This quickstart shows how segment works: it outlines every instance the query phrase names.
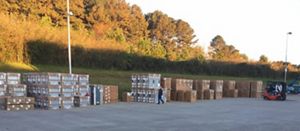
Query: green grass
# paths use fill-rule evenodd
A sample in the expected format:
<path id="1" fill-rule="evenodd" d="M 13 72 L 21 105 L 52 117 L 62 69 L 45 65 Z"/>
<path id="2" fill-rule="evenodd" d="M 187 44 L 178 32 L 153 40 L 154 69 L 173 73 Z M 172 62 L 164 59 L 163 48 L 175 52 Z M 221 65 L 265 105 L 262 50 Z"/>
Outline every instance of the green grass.
<path id="1" fill-rule="evenodd" d="M 112 70 L 108 70 L 92 68 L 75 68 L 77 67 L 73 68 L 73 73 L 84 74 L 89 74 L 90 76 L 90 83 L 93 84 L 101 84 L 118 85 L 119 87 L 119 94 L 125 91 L 130 91 L 131 83 L 131 75 L 135 73 L 160 73 L 162 77 L 183 78 L 192 79 L 194 80 L 199 79 L 218 80 L 216 79 L 225 80 L 261 80 L 266 81 L 269 79 L 263 78 L 255 78 L 241 77 L 219 76 L 196 75 L 186 74 L 181 74 L 162 72 L 154 72 L 134 71 L 130 71 Z M 68 67 L 66 66 L 62 66 L 42 65 L 38 65 L 32 66 L 34 65 L 18 64 L 17 63 L 11 64 L 6 64 L 0 63 L 0 72 L 21 72 L 19 73 L 26 72 L 53 72 L 68 73 Z"/>

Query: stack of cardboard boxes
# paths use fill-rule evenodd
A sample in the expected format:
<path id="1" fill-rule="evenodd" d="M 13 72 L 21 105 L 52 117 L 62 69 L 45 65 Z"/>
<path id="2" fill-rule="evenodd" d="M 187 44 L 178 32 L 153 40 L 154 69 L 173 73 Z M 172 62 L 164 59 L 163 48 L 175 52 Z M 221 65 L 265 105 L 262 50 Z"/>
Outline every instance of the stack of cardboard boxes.
<path id="1" fill-rule="evenodd" d="M 86 106 L 89 102 L 88 93 L 89 89 L 88 84 L 88 75 L 67 74 L 61 73 L 23 73 L 23 83 L 27 84 L 28 88 L 28 95 L 34 97 L 35 97 L 36 101 L 35 106 L 40 109 L 69 109 L 74 107 L 74 105 L 79 106 L 81 105 Z M 75 97 L 76 101 L 73 101 Z"/>
<path id="2" fill-rule="evenodd" d="M 238 91 L 238 97 L 245 97 L 249 98 L 250 96 L 250 90 L 251 84 L 250 86 L 250 81 L 237 81 L 236 83 L 236 87 Z"/>
<path id="3" fill-rule="evenodd" d="M 180 79 L 176 78 L 178 79 L 172 79 L 171 84 L 171 100 L 175 101 L 179 101 L 194 102 L 197 100 L 197 91 L 195 90 L 193 90 L 193 80 L 185 79 Z"/>
<path id="4" fill-rule="evenodd" d="M 171 101 L 171 88 L 172 78 L 163 77 L 162 79 L 161 77 L 161 87 L 163 88 L 165 96 L 166 96 L 166 101 L 169 102 Z"/>
<path id="5" fill-rule="evenodd" d="M 161 75 L 159 74 L 133 74 L 131 78 L 132 82 L 132 90 L 133 100 L 134 102 L 151 103 L 157 103 L 158 101 L 158 91 L 161 87 L 160 86 Z"/>
<path id="6" fill-rule="evenodd" d="M 238 90 L 236 88 L 236 82 L 232 80 L 226 80 L 225 82 L 224 80 L 223 87 L 223 97 L 228 97 L 237 98 L 238 96 Z"/>
<path id="7" fill-rule="evenodd" d="M 251 91 L 251 96 L 249 97 L 254 98 L 261 98 L 263 93 L 263 82 L 261 81 L 253 81 L 249 84 L 251 85 L 251 89 L 250 93 Z"/>
<path id="8" fill-rule="evenodd" d="M 103 103 L 106 104 L 117 103 L 118 101 L 118 86 L 112 85 L 103 85 Z"/>
<path id="9" fill-rule="evenodd" d="M 205 91 L 210 89 L 210 80 L 194 80 L 193 85 L 193 89 L 197 91 L 197 99 L 200 100 L 204 100 L 205 96 L 204 98 L 204 93 Z"/>
<path id="10" fill-rule="evenodd" d="M 34 99 L 30 97 L 27 97 L 27 94 L 26 85 L 21 84 L 21 75 L 18 73 L 0 73 L 0 108 L 4 110 L 11 111 L 25 110 L 29 110 L 34 108 L 33 103 L 34 105 Z"/>
<path id="11" fill-rule="evenodd" d="M 223 97 L 223 80 L 212 80 L 210 83 L 210 89 L 214 90 L 214 99 L 222 99 Z"/>

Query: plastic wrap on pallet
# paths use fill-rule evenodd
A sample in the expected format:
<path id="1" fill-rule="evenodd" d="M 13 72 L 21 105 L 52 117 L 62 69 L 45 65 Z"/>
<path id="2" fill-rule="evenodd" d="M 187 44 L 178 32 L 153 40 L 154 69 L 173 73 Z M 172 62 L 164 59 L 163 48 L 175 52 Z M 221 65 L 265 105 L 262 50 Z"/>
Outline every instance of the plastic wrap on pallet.
<path id="1" fill-rule="evenodd" d="M 90 97 L 88 96 L 75 96 L 74 99 L 74 106 L 77 107 L 88 107 L 86 106 L 90 105 Z"/>
<path id="2" fill-rule="evenodd" d="M 21 74 L 19 73 L 6 73 L 6 84 L 21 84 Z"/>
<path id="3" fill-rule="evenodd" d="M 64 85 L 76 85 L 78 81 L 78 75 L 76 74 L 62 74 L 61 77 L 61 84 Z"/>
<path id="4" fill-rule="evenodd" d="M 62 97 L 61 100 L 61 108 L 64 109 L 70 109 L 74 107 L 74 97 Z"/>
<path id="5" fill-rule="evenodd" d="M 75 96 L 88 96 L 89 94 L 90 88 L 89 90 L 89 85 L 78 85 L 74 88 L 74 92 Z"/>
<path id="6" fill-rule="evenodd" d="M 78 77 L 78 85 L 89 85 L 89 75 L 79 74 Z"/>
<path id="7" fill-rule="evenodd" d="M 23 79 L 23 83 L 30 84 L 34 84 L 51 85 L 60 85 L 61 81 L 61 73 L 23 73 L 22 76 Z"/>
<path id="8" fill-rule="evenodd" d="M 6 73 L 2 72 L 0 72 L 0 85 L 2 85 L 6 84 Z"/>
<path id="9" fill-rule="evenodd" d="M 7 85 L 0 85 L 0 96 L 5 96 L 7 91 Z"/>
<path id="10" fill-rule="evenodd" d="M 20 84 L 13 84 L 11 85 L 7 85 L 7 91 L 6 95 L 9 96 L 27 96 L 27 94 L 26 85 Z"/>

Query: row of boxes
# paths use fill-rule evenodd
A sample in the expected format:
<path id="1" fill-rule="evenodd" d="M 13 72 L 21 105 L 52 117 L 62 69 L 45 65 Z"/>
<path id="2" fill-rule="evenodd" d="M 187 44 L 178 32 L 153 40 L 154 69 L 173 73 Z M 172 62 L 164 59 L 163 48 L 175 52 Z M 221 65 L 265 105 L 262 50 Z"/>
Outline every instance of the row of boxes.
<path id="1" fill-rule="evenodd" d="M 34 97 L 36 100 L 35 107 L 41 109 L 70 109 L 74 107 L 82 106 L 86 106 L 90 103 L 89 92 L 89 75 L 74 74 L 56 73 L 24 73 L 22 75 L 24 84 L 25 82 L 28 86 L 28 95 Z"/>
<path id="2" fill-rule="evenodd" d="M 75 74 L 57 73 L 24 73 L 23 75 L 22 73 L 23 83 L 28 84 L 33 84 L 38 85 L 36 84 L 49 85 L 88 85 L 89 83 L 89 75 L 81 74 Z"/>
<path id="3" fill-rule="evenodd" d="M 161 75 L 159 74 L 134 74 L 131 76 L 132 86 L 134 88 L 152 88 L 159 89 L 160 87 L 160 81 Z"/>
<path id="4" fill-rule="evenodd" d="M 1 96 L 0 99 L 0 109 L 10 111 L 28 110 L 30 110 L 34 109 L 34 107 L 35 99 L 31 97 L 23 97 L 25 96 L 17 97 L 5 96 Z"/>
<path id="5" fill-rule="evenodd" d="M 19 73 L 8 73 L 0 72 L 0 85 L 8 84 L 12 85 L 13 84 L 21 84 L 21 80 L 20 77 L 21 79 L 21 74 Z"/>

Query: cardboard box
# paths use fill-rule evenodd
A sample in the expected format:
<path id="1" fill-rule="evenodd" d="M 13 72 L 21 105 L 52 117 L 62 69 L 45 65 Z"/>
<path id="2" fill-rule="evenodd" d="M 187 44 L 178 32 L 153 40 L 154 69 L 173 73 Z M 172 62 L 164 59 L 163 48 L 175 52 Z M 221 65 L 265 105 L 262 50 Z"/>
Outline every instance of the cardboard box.
<path id="1" fill-rule="evenodd" d="M 34 110 L 34 105 L 32 104 L 21 104 L 17 105 L 8 105 L 4 106 L 4 110 L 9 111 L 14 111 L 29 110 Z"/>
<path id="2" fill-rule="evenodd" d="M 263 87 L 263 82 L 261 81 L 253 81 L 249 84 L 251 85 L 251 90 L 250 88 L 251 92 L 250 90 L 251 94 L 250 97 L 253 98 L 261 98 L 262 97 Z"/>
<path id="3" fill-rule="evenodd" d="M 175 90 L 171 90 L 171 101 L 176 101 L 177 99 L 177 92 Z"/>
<path id="4" fill-rule="evenodd" d="M 223 97 L 223 93 L 221 92 L 214 92 L 214 99 L 218 100 L 223 98 L 222 95 Z"/>
<path id="5" fill-rule="evenodd" d="M 161 86 L 162 88 L 171 89 L 172 78 L 163 77 L 162 79 L 161 77 Z"/>
<path id="6" fill-rule="evenodd" d="M 211 80 L 210 83 L 210 89 L 214 90 L 216 92 L 223 92 L 223 80 Z"/>
<path id="7" fill-rule="evenodd" d="M 223 97 L 232 97 L 228 95 L 230 94 L 230 92 L 229 94 L 230 90 L 234 90 L 236 86 L 236 81 L 230 80 L 226 80 L 225 82 L 224 80 L 223 87 Z"/>
<path id="8" fill-rule="evenodd" d="M 177 101 L 185 101 L 185 97 L 184 94 L 185 96 L 185 91 L 179 90 L 178 90 L 176 94 L 177 94 Z"/>
<path id="9" fill-rule="evenodd" d="M 238 90 L 238 97 L 248 97 L 249 99 L 250 95 L 250 86 L 251 88 L 250 83 L 249 81 L 237 81 L 236 83 L 236 87 Z"/>
<path id="10" fill-rule="evenodd" d="M 205 90 L 204 93 L 204 99 L 207 100 L 213 100 L 214 98 L 214 90 L 210 89 L 209 90 Z"/>
<path id="11" fill-rule="evenodd" d="M 202 100 L 204 99 L 204 91 L 209 89 L 210 87 L 210 80 L 195 80 L 193 83 L 193 89 L 197 91 L 197 99 Z"/>
<path id="12" fill-rule="evenodd" d="M 185 79 L 172 79 L 171 87 L 173 89 L 171 90 L 180 91 L 178 90 L 183 91 L 191 91 L 193 88 L 193 80 Z"/>
<path id="13" fill-rule="evenodd" d="M 123 92 L 122 95 L 122 101 L 125 102 L 133 102 L 133 97 L 131 93 L 132 92 Z"/>
<path id="14" fill-rule="evenodd" d="M 225 96 L 228 97 L 237 98 L 238 96 L 238 90 L 236 89 L 232 89 L 234 90 L 229 90 L 227 95 Z"/>
<path id="15" fill-rule="evenodd" d="M 196 102 L 197 98 L 197 91 L 193 91 L 195 90 L 191 91 L 186 91 L 184 95 L 185 99 L 185 101 L 190 102 Z"/>

